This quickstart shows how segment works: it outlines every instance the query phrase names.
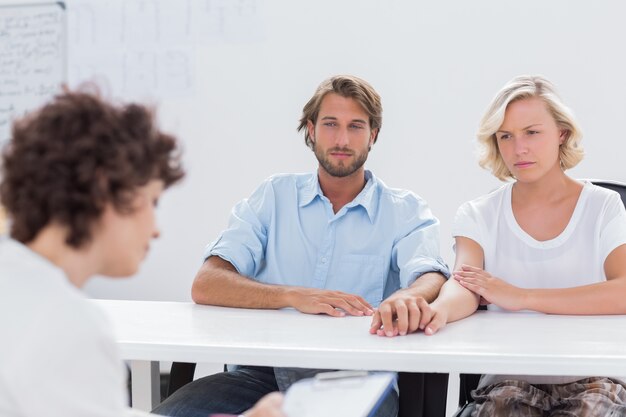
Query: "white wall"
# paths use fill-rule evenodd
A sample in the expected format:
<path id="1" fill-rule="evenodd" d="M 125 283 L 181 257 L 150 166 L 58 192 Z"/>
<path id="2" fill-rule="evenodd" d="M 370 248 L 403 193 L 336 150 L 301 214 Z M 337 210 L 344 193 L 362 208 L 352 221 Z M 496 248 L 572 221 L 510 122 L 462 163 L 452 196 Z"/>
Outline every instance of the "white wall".
<path id="1" fill-rule="evenodd" d="M 157 104 L 163 127 L 176 133 L 183 140 L 188 178 L 165 194 L 160 207 L 161 238 L 156 243 L 137 278 L 117 282 L 95 279 L 86 288 L 91 295 L 102 298 L 189 300 L 189 289 L 204 247 L 225 226 L 232 204 L 248 195 L 262 179 L 275 172 L 312 171 L 316 166 L 314 157 L 295 130 L 300 111 L 321 80 L 336 73 L 351 73 L 369 80 L 383 96 L 384 114 L 383 129 L 366 165 L 389 185 L 411 189 L 426 199 L 441 222 L 441 249 L 446 262 L 453 263 L 451 224 L 456 208 L 463 202 L 495 188 L 499 182 L 477 166 L 474 150 L 474 132 L 487 103 L 506 81 L 521 73 L 542 73 L 554 82 L 577 116 L 585 134 L 583 143 L 589 155 L 571 175 L 626 181 L 626 172 L 622 164 L 626 148 L 622 126 L 626 113 L 626 57 L 623 46 L 626 28 L 622 21 L 626 7 L 621 1 L 529 0 L 525 1 L 319 0 L 314 1 L 262 0 L 110 1 L 68 0 L 70 82 L 96 78 L 115 97 L 147 99 Z"/>

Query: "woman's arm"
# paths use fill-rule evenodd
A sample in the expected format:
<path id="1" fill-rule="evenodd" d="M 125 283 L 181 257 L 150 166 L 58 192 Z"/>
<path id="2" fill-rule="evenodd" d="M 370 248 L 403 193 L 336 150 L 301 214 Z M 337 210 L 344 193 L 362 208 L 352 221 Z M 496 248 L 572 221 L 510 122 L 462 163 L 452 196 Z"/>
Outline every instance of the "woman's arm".
<path id="1" fill-rule="evenodd" d="M 426 334 L 431 335 L 435 333 L 449 322 L 459 320 L 472 314 L 478 308 L 480 297 L 463 287 L 454 279 L 450 279 L 443 286 L 438 297 L 431 305 L 433 313 L 431 320 L 426 326 L 424 330 Z M 484 254 L 481 246 L 473 240 L 465 237 L 455 237 L 456 255 L 453 277 L 455 277 L 462 265 L 470 265 L 477 266 L 482 268 L 484 263 Z"/>
<path id="2" fill-rule="evenodd" d="M 582 286 L 558 289 L 524 289 L 513 286 L 496 277 L 492 276 L 480 268 L 472 267 L 463 267 L 459 274 L 455 274 L 455 278 L 462 286 L 483 297 L 488 301 L 508 310 L 518 310 L 525 309 L 552 314 L 592 315 L 613 314 L 626 314 L 626 243 L 613 250 L 605 260 L 604 269 L 608 281 Z"/>

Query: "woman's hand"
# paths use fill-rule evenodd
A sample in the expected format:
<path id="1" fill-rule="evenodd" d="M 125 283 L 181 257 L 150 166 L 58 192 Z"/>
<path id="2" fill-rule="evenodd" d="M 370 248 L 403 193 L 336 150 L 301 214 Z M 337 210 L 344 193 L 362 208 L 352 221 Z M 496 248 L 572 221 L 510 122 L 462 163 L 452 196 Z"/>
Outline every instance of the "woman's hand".
<path id="1" fill-rule="evenodd" d="M 504 309 L 513 311 L 520 310 L 525 308 L 526 291 L 522 288 L 516 287 L 492 275 L 480 268 L 467 265 L 462 265 L 461 270 L 453 272 L 453 276 L 463 287 L 479 295 L 489 303 L 492 303 Z"/>

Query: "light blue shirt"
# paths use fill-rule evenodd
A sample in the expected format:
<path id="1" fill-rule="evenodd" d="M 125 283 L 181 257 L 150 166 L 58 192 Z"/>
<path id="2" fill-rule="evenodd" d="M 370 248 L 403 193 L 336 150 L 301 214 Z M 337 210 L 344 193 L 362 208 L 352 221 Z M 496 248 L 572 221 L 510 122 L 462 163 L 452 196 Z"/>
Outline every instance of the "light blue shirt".
<path id="1" fill-rule="evenodd" d="M 408 191 L 389 188 L 370 172 L 366 171 L 366 185 L 353 201 L 334 213 L 330 201 L 322 193 L 316 173 L 302 174 L 281 174 L 270 177 L 247 199 L 242 200 L 233 208 L 228 227 L 217 240 L 207 246 L 204 257 L 218 256 L 230 262 L 239 273 L 263 283 L 299 286 L 342 291 L 361 296 L 376 308 L 382 300 L 400 288 L 408 287 L 418 277 L 427 272 L 437 271 L 449 277 L 448 268 L 439 255 L 439 222 L 432 214 L 425 201 Z M 293 383 L 300 379 L 313 376 L 322 370 L 295 368 L 273 368 L 279 390 L 284 391 Z"/>
<path id="2" fill-rule="evenodd" d="M 239 273 L 263 283 L 308 287 L 341 291 L 362 296 L 375 308 L 382 300 L 400 288 L 407 288 L 423 273 L 434 271 L 450 276 L 447 267 L 439 255 L 439 222 L 432 214 L 425 201 L 408 191 L 389 188 L 369 171 L 366 171 L 366 185 L 353 201 L 334 213 L 330 202 L 321 191 L 316 173 L 302 174 L 281 174 L 270 177 L 248 198 L 241 201 L 233 208 L 228 227 L 217 240 L 206 246 L 205 257 L 216 255 L 230 262 Z"/>

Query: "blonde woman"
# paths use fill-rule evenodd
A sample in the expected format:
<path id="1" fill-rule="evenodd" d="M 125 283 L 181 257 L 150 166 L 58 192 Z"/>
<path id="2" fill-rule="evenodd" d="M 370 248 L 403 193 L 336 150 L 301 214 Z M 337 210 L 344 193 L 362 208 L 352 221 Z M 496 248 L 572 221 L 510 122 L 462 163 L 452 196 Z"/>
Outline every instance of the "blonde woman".
<path id="1" fill-rule="evenodd" d="M 476 311 L 481 297 L 490 310 L 530 310 L 552 314 L 586 315 L 591 314 L 626 314 L 626 213 L 618 193 L 570 178 L 565 172 L 582 160 L 581 134 L 571 112 L 562 102 L 549 81 L 539 76 L 521 76 L 512 80 L 497 94 L 481 122 L 478 137 L 483 154 L 479 164 L 507 183 L 497 190 L 462 205 L 457 213 L 453 230 L 456 254 L 454 278 L 445 284 L 437 300 L 431 304 L 433 317 L 424 330 L 428 334 L 433 334 L 447 323 L 466 317 Z M 616 377 L 485 375 L 473 395 L 476 402 L 475 416 L 591 416 L 626 415 L 626 389 L 622 380 Z"/>

